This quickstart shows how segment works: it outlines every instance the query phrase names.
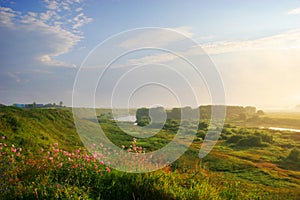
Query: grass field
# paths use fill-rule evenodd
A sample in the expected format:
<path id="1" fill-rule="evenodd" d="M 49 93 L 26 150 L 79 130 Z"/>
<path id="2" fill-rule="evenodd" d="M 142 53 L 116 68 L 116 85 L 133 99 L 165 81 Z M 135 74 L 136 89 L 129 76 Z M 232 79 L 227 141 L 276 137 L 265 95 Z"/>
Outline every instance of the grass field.
<path id="1" fill-rule="evenodd" d="M 11 107 L 0 107 L 1 158 L 0 171 L 1 199 L 47 199 L 51 198 L 72 199 L 300 199 L 300 134 L 295 132 L 284 132 L 245 126 L 240 121 L 225 125 L 218 143 L 210 154 L 203 159 L 199 159 L 198 154 L 202 144 L 205 131 L 205 126 L 199 129 L 191 146 L 178 160 L 160 170 L 143 174 L 126 173 L 115 170 L 106 165 L 108 154 L 116 153 L 95 143 L 96 148 L 104 149 L 101 155 L 86 151 L 76 131 L 70 109 L 29 109 L 25 110 Z M 166 126 L 155 135 L 149 138 L 139 139 L 133 142 L 133 137 L 138 137 L 141 130 L 139 127 L 127 124 L 130 135 L 124 133 L 110 117 L 109 110 L 101 109 L 99 113 L 100 124 L 107 137 L 119 147 L 129 151 L 135 151 L 143 156 L 142 151 L 134 149 L 145 148 L 147 152 L 153 151 L 161 148 L 170 142 L 176 134 L 176 123 Z M 287 120 L 299 120 L 298 115 L 282 113 L 282 114 L 267 113 L 263 118 L 278 120 L 283 123 Z M 185 123 L 187 132 L 193 123 Z M 156 131 L 151 127 L 148 131 Z"/>

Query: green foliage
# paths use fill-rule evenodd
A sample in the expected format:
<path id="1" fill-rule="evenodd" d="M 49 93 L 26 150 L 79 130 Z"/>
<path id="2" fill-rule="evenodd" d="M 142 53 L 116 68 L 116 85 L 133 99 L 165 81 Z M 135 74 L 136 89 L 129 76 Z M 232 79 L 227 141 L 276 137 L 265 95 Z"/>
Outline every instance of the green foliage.
<path id="1" fill-rule="evenodd" d="M 299 199 L 300 179 L 299 153 L 300 141 L 299 133 L 271 131 L 254 128 L 238 127 L 226 123 L 222 132 L 222 140 L 218 142 L 210 154 L 201 161 L 198 157 L 199 149 L 202 144 L 202 140 L 195 141 L 186 152 L 176 162 L 162 170 L 144 174 L 132 174 L 115 171 L 108 172 L 105 165 L 100 165 L 99 161 L 86 160 L 86 156 L 72 159 L 72 154 L 92 156 L 84 150 L 75 129 L 71 112 L 67 109 L 21 109 L 9 107 L 0 107 L 0 134 L 7 136 L 5 142 L 1 140 L 0 167 L 0 199 Z M 162 130 L 152 137 L 138 140 L 133 146 L 132 137 L 121 130 L 111 118 L 108 110 L 101 110 L 99 117 L 100 124 L 108 138 L 118 146 L 124 145 L 133 147 L 124 149 L 134 151 L 134 147 L 144 147 L 149 151 L 160 149 L 172 140 L 180 125 L 180 121 L 168 119 Z M 183 130 L 189 132 L 198 126 L 198 122 L 191 120 L 182 121 Z M 200 122 L 196 136 L 200 138 L 205 138 L 207 126 L 205 121 Z M 129 132 L 138 136 L 141 127 L 131 125 Z M 69 154 L 65 156 L 64 152 L 71 153 L 72 162 L 68 161 Z M 59 142 L 61 148 L 51 145 L 55 142 Z M 49 149 L 40 152 L 40 148 Z M 210 134 L 215 137 L 217 132 Z M 81 147 L 80 153 L 75 152 Z M 78 166 L 73 170 L 72 165 Z M 145 131 L 153 129 L 147 127 Z M 98 168 L 93 165 L 88 164 L 97 164 Z M 12 143 L 17 147 L 12 148 Z M 187 112 L 192 111 L 188 107 Z"/>
<path id="2" fill-rule="evenodd" d="M 229 143 L 235 143 L 235 144 L 239 142 L 240 140 L 244 138 L 244 136 L 242 135 L 234 135 L 232 136 L 227 139 L 228 144 Z"/>
<path id="3" fill-rule="evenodd" d="M 262 138 L 258 136 L 254 135 L 250 135 L 252 136 L 246 136 L 246 137 L 241 139 L 237 142 L 237 146 L 246 147 L 258 147 L 263 146 L 262 142 Z"/>
<path id="4" fill-rule="evenodd" d="M 288 159 L 295 162 L 300 162 L 300 150 L 297 148 L 293 148 L 289 154 L 287 158 Z"/>
<path id="5" fill-rule="evenodd" d="M 141 127 L 149 125 L 151 121 L 150 122 L 150 117 L 144 116 L 143 116 L 138 119 L 140 120 L 137 120 L 137 125 L 139 126 L 143 126 Z"/>

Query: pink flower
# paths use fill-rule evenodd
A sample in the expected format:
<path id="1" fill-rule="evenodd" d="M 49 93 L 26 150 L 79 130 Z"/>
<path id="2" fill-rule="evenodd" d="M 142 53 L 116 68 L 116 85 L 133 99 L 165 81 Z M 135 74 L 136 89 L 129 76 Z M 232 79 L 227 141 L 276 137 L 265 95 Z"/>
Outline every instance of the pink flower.
<path id="1" fill-rule="evenodd" d="M 102 161 L 100 161 L 99 164 L 103 165 L 105 163 Z"/>
<path id="2" fill-rule="evenodd" d="M 58 147 L 58 143 L 54 143 L 54 146 Z"/>
<path id="3" fill-rule="evenodd" d="M 15 153 L 16 151 L 17 150 L 13 147 L 11 147 L 11 152 Z"/>
<path id="4" fill-rule="evenodd" d="M 6 137 L 5 136 L 1 136 L 2 139 L 4 140 Z"/>
<path id="5" fill-rule="evenodd" d="M 7 147 L 7 144 L 3 143 L 3 146 L 6 147 Z"/>
<path id="6" fill-rule="evenodd" d="M 110 168 L 107 167 L 105 168 L 108 173 L 111 171 Z"/>

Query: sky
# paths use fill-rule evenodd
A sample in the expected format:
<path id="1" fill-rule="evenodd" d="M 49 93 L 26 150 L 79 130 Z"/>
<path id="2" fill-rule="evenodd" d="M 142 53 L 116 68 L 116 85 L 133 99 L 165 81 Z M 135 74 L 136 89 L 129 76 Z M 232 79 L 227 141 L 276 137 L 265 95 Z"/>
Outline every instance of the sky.
<path id="1" fill-rule="evenodd" d="M 0 0 L 0 103 L 8 105 L 15 103 L 56 103 L 63 101 L 65 105 L 71 106 L 75 96 L 81 101 L 74 100 L 78 106 L 89 106 L 92 102 L 98 107 L 109 107 L 114 103 L 121 107 L 127 104 L 131 107 L 158 105 L 169 107 L 178 106 L 178 98 L 195 99 L 192 103 L 188 100 L 179 105 L 224 103 L 218 100 L 214 101 L 216 91 L 212 88 L 219 86 L 218 78 L 224 83 L 219 89 L 224 91 L 226 104 L 231 105 L 255 106 L 264 109 L 291 109 L 300 103 L 300 0 L 278 1 L 274 0 L 254 1 L 222 0 L 189 0 L 185 1 L 173 0 L 154 1 L 138 0 L 36 0 L 16 1 Z M 195 61 L 205 55 L 202 66 L 208 57 L 211 61 L 206 67 L 199 69 L 205 74 L 209 67 L 216 67 L 217 76 L 205 77 L 201 80 L 194 76 L 188 65 L 169 52 L 150 49 L 131 53 L 118 59 L 103 75 L 103 79 L 99 81 L 99 77 L 105 68 L 102 64 L 113 55 L 136 48 L 141 44 L 166 49 L 176 49 L 176 52 Z M 84 93 L 91 83 L 96 84 L 93 95 Z M 85 85 L 79 91 L 73 89 L 79 83 Z M 142 29 L 146 27 L 158 27 L 154 29 Z M 155 84 L 145 84 L 154 80 Z M 198 46 L 193 45 L 190 41 L 196 42 Z M 85 100 L 94 96 L 94 100 Z M 215 77 L 216 86 L 212 85 Z M 157 84 L 160 80 L 164 84 Z M 82 78 L 81 82 L 76 80 Z M 186 76 L 181 80 L 182 75 Z"/>

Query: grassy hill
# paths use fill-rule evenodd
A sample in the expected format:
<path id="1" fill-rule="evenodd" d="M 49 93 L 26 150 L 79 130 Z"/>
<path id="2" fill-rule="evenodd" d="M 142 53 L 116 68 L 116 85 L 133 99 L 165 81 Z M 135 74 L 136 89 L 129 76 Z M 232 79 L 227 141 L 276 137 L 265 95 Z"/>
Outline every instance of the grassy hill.
<path id="1" fill-rule="evenodd" d="M 26 149 L 33 151 L 41 149 L 46 147 L 56 142 L 60 143 L 68 149 L 83 146 L 77 134 L 74 124 L 72 114 L 69 109 L 24 109 L 13 107 L 0 107 L 0 134 L 7 137 L 9 143 L 13 143 Z"/>
<path id="2" fill-rule="evenodd" d="M 191 146 L 178 160 L 161 170 L 144 174 L 132 174 L 115 171 L 106 167 L 85 150 L 77 134 L 70 109 L 23 109 L 0 106 L 0 134 L 3 138 L 0 143 L 0 174 L 2 178 L 0 184 L 3 191 L 0 198 L 9 199 L 47 199 L 51 198 L 72 199 L 193 199 L 300 199 L 300 133 L 287 132 L 247 127 L 243 124 L 248 121 L 231 121 L 240 126 L 226 124 L 223 130 L 219 141 L 211 153 L 203 159 L 198 159 L 198 153 L 203 141 L 207 127 L 203 121 Z M 125 144 L 127 150 L 133 145 L 144 147 L 149 151 L 159 149 L 172 140 L 178 129 L 178 120 L 171 121 L 153 137 L 142 139 L 138 139 L 136 143 L 132 142 L 132 137 L 122 131 L 110 117 L 110 111 L 106 109 L 98 110 L 100 124 L 109 139 L 120 147 Z M 128 124 L 130 134 L 138 136 L 140 131 L 139 127 Z M 276 116 L 271 119 L 278 120 L 283 119 L 298 120 L 294 118 L 281 117 Z M 188 122 L 186 128 L 188 132 L 192 122 Z M 150 127 L 148 131 L 155 130 L 155 127 Z M 22 152 L 18 149 L 22 147 Z M 41 152 L 42 147 L 45 151 Z"/>

